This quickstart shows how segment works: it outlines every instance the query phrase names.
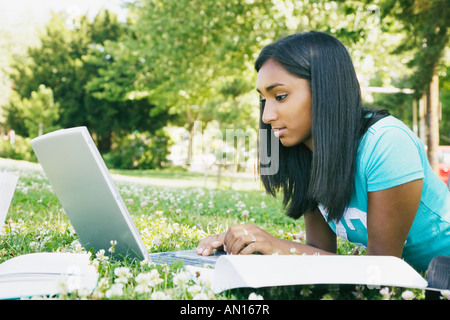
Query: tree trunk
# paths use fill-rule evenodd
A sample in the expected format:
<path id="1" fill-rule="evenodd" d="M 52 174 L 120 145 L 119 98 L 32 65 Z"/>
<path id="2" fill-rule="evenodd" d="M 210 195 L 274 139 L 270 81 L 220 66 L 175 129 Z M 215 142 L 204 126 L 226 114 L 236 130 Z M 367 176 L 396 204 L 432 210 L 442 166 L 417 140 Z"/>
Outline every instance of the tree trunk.
<path id="1" fill-rule="evenodd" d="M 38 136 L 42 136 L 44 132 L 44 126 L 42 122 L 39 123 Z"/>
<path id="2" fill-rule="evenodd" d="M 105 132 L 107 133 L 97 135 L 97 146 L 101 154 L 108 153 L 110 150 L 111 152 L 112 140 L 112 132 Z"/>
<path id="3" fill-rule="evenodd" d="M 438 148 L 439 144 L 439 85 L 438 76 L 435 68 L 435 70 L 427 93 L 427 116 L 428 132 L 427 137 L 428 155 L 428 159 L 433 170 L 438 174 L 439 166 Z"/>
<path id="4" fill-rule="evenodd" d="M 426 116 L 427 110 L 426 112 L 427 106 L 426 107 L 427 99 L 427 95 L 425 94 L 420 98 L 419 103 L 419 136 L 424 145 L 427 145 L 427 125 Z"/>

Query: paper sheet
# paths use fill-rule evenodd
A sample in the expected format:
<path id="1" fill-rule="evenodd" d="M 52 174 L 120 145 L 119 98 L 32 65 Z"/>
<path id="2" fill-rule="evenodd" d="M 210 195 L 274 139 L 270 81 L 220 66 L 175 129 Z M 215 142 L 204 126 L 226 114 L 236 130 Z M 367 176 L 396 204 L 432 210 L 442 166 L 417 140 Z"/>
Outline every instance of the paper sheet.
<path id="1" fill-rule="evenodd" d="M 379 288 L 383 286 L 392 286 L 412 288 L 427 288 L 427 281 L 409 265 L 401 259 L 389 256 L 306 256 L 288 255 L 266 256 L 262 255 L 234 256 L 226 256 L 219 257 L 213 272 L 205 269 L 203 273 L 201 269 L 194 270 L 211 280 L 214 293 L 234 288 L 245 287 L 255 288 L 262 287 L 294 285 L 323 284 L 359 284 L 366 285 L 372 288 Z"/>
<path id="2" fill-rule="evenodd" d="M 51 296 L 60 293 L 64 287 L 69 292 L 84 288 L 89 290 L 93 290 L 97 284 L 98 276 L 94 266 L 90 265 L 89 255 L 85 254 L 71 253 L 32 253 L 16 257 L 0 264 L 0 299 L 13 299 L 43 295 Z"/>

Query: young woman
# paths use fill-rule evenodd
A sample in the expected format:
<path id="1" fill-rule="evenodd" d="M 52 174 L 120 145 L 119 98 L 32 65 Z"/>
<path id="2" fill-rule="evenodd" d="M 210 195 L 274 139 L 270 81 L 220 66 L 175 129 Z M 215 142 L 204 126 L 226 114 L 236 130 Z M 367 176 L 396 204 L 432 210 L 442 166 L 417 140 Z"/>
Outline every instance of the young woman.
<path id="1" fill-rule="evenodd" d="M 197 254 L 209 255 L 213 249 L 222 247 L 230 254 L 250 254 L 256 252 L 263 254 L 336 254 L 336 235 L 365 248 L 367 255 L 388 255 L 401 257 L 420 272 L 426 270 L 433 257 L 441 255 L 450 256 L 450 195 L 447 188 L 431 170 L 422 142 L 400 121 L 383 111 L 362 108 L 360 89 L 351 59 L 345 47 L 334 37 L 320 32 L 309 32 L 289 36 L 265 47 L 255 63 L 257 74 L 256 86 L 261 98 L 261 116 L 260 129 L 269 129 L 279 140 L 279 171 L 272 175 L 260 175 L 267 192 L 274 196 L 282 189 L 288 215 L 294 218 L 305 217 L 306 244 L 279 239 L 254 225 L 233 225 L 226 233 L 209 236 L 199 243 Z"/>

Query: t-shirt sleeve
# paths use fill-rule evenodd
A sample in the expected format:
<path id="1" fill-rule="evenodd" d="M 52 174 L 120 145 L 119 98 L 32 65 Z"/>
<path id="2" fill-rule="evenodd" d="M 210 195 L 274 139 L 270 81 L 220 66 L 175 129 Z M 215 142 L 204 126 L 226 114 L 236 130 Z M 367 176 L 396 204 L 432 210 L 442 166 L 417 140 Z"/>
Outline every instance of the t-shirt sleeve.
<path id="1" fill-rule="evenodd" d="M 393 126 L 385 128 L 375 133 L 370 148 L 368 148 L 367 153 L 364 158 L 366 163 L 365 172 L 367 180 L 367 188 L 368 192 L 383 190 L 393 187 L 415 180 L 420 179 L 424 177 L 424 170 L 420 156 L 418 147 L 412 137 L 401 128 Z"/>

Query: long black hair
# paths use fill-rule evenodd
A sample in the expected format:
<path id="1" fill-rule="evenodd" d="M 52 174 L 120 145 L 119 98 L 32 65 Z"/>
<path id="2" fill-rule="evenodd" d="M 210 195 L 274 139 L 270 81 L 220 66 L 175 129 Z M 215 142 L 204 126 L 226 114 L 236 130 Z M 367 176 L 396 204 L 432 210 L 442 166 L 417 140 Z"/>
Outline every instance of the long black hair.
<path id="1" fill-rule="evenodd" d="M 263 48 L 255 63 L 255 68 L 257 72 L 269 58 L 278 62 L 292 75 L 308 80 L 312 98 L 312 130 L 313 152 L 302 143 L 291 147 L 284 147 L 279 141 L 279 169 L 274 175 L 261 174 L 262 163 L 259 164 L 261 180 L 267 192 L 274 196 L 281 188 L 284 193 L 283 203 L 287 208 L 287 215 L 297 219 L 306 212 L 312 211 L 320 203 L 328 210 L 328 220 L 340 220 L 353 194 L 357 151 L 361 137 L 372 124 L 389 114 L 386 110 L 370 110 L 362 107 L 361 92 L 352 61 L 344 45 L 337 39 L 327 34 L 319 32 L 307 32 L 292 35 L 281 39 Z M 271 132 L 270 125 L 262 122 L 262 117 L 265 102 L 261 102 L 260 111 L 260 132 Z M 271 138 L 266 141 L 266 150 L 271 150 Z"/>

